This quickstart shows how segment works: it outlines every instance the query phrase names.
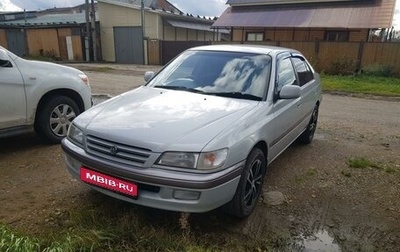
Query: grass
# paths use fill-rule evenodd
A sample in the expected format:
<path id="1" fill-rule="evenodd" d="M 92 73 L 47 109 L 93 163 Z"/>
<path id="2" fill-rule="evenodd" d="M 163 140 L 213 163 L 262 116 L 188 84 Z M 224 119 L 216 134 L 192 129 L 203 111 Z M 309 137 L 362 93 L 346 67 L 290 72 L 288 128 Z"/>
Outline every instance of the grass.
<path id="1" fill-rule="evenodd" d="M 5 225 L 0 225 L 0 251 L 15 252 L 36 252 L 41 251 L 45 252 L 94 251 L 216 251 L 270 251 L 271 246 L 267 238 L 259 239 L 225 231 L 227 225 L 235 225 L 238 221 L 230 217 L 223 216 L 197 215 L 182 214 L 154 209 L 148 209 L 106 198 L 102 196 L 103 201 L 94 206 L 88 206 L 76 209 L 66 215 L 53 216 L 57 225 L 49 229 L 45 228 L 42 232 L 34 237 L 25 236 L 9 229 Z M 61 224 L 68 218 L 68 225 Z"/>
<path id="2" fill-rule="evenodd" d="M 360 169 L 371 168 L 384 171 L 387 173 L 394 173 L 399 172 L 399 170 L 393 167 L 386 165 L 380 164 L 370 160 L 363 157 L 358 157 L 354 158 L 350 158 L 347 162 L 350 168 Z M 346 174 L 343 174 L 343 171 L 342 174 L 346 176 Z"/>
<path id="3" fill-rule="evenodd" d="M 335 92 L 339 92 L 358 93 L 370 95 L 389 96 L 400 96 L 400 78 L 388 77 L 382 77 L 361 75 L 349 76 L 341 76 L 327 75 L 323 74 L 321 76 L 323 91 Z"/>
<path id="4" fill-rule="evenodd" d="M 318 170 L 315 168 L 312 167 L 308 169 L 303 173 L 295 177 L 294 180 L 297 183 L 303 183 L 307 181 L 311 178 L 317 175 L 318 174 Z"/>
<path id="5" fill-rule="evenodd" d="M 15 234 L 10 230 L 4 226 L 0 226 L 0 251 L 18 252 L 21 251 L 21 252 L 28 251 L 39 251 L 40 247 L 40 246 L 37 239 L 33 239 Z"/>
<path id="6" fill-rule="evenodd" d="M 349 167 L 354 168 L 362 169 L 367 168 L 371 168 L 382 169 L 384 168 L 380 165 L 374 162 L 363 157 L 358 158 L 358 157 L 356 158 L 350 158 L 348 161 L 348 163 Z"/>

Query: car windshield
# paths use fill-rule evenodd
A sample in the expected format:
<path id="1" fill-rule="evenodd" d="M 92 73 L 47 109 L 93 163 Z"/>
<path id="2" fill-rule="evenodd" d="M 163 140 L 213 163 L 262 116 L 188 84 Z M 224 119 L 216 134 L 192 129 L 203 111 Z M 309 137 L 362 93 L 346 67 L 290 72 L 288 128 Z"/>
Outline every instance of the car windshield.
<path id="1" fill-rule="evenodd" d="M 179 56 L 158 74 L 147 86 L 159 88 L 189 91 L 206 94 L 244 99 L 261 100 L 264 96 L 265 91 L 269 81 L 271 65 L 271 59 L 269 55 L 261 54 L 234 52 L 208 51 L 187 51 Z"/>

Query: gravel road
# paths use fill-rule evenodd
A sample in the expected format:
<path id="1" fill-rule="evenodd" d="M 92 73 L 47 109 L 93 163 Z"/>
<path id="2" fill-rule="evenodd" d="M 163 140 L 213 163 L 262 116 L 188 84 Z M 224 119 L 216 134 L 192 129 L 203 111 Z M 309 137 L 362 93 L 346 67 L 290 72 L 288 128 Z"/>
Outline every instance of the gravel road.
<path id="1" fill-rule="evenodd" d="M 316 137 L 313 143 L 307 146 L 293 145 L 269 166 L 264 186 L 265 196 L 255 211 L 248 219 L 238 222 L 215 212 L 192 216 L 191 221 L 200 227 L 207 228 L 216 218 L 229 232 L 235 232 L 258 238 L 267 238 L 275 242 L 282 250 L 295 251 L 398 251 L 400 242 L 400 101 L 374 100 L 324 94 Z M 61 229 L 69 226 L 54 221 L 55 214 L 67 212 L 85 205 L 92 194 L 85 186 L 72 179 L 64 167 L 61 147 L 45 145 L 33 134 L 0 140 L 0 200 L 2 204 L 0 211 L 0 221 L 25 233 L 39 233 L 43 228 L 56 225 Z M 133 88 L 144 83 L 142 75 L 146 69 L 142 66 L 100 65 L 83 65 L 73 65 L 83 70 L 90 76 L 93 94 L 105 94 L 113 96 Z M 283 203 L 275 205 L 269 204 L 266 197 L 270 191 L 283 194 Z M 357 168 L 350 167 L 349 162 L 355 159 L 364 159 L 369 161 L 371 167 Z M 158 67 L 148 67 L 157 72 Z M 108 201 L 108 197 L 99 195 Z"/>

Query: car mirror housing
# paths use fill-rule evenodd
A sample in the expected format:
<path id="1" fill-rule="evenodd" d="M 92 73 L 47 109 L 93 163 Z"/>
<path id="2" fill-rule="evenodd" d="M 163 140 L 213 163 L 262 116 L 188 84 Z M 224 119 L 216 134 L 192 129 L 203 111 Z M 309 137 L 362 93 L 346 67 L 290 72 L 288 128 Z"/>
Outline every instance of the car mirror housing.
<path id="1" fill-rule="evenodd" d="M 8 61 L 9 59 L 7 53 L 4 49 L 0 49 L 0 60 L 3 61 Z"/>
<path id="2" fill-rule="evenodd" d="M 0 67 L 6 67 L 10 65 L 10 61 L 6 51 L 4 49 L 0 49 Z"/>
<path id="3" fill-rule="evenodd" d="M 299 86 L 293 85 L 284 85 L 279 93 L 279 99 L 292 99 L 299 98 L 301 95 L 301 89 Z"/>
<path id="4" fill-rule="evenodd" d="M 153 79 L 153 77 L 155 73 L 152 71 L 146 71 L 144 75 L 144 79 L 147 83 L 152 77 Z"/>

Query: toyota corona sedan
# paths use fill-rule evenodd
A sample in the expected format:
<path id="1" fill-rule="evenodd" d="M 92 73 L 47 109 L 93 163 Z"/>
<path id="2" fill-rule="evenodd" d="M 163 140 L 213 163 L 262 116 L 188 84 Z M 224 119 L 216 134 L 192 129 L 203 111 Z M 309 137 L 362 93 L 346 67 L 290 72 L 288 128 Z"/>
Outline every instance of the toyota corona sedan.
<path id="1" fill-rule="evenodd" d="M 222 206 L 229 213 L 238 217 L 245 217 L 251 214 L 259 199 L 268 165 L 296 140 L 307 145 L 312 141 L 316 128 L 321 96 L 320 77 L 300 52 L 287 48 L 241 45 L 213 45 L 188 49 L 157 73 L 145 72 L 146 85 L 120 95 L 90 109 L 79 116 L 72 123 L 67 136 L 62 142 L 67 168 L 74 177 L 96 190 L 116 198 L 140 205 L 167 210 L 186 212 L 206 212 Z"/>

